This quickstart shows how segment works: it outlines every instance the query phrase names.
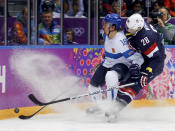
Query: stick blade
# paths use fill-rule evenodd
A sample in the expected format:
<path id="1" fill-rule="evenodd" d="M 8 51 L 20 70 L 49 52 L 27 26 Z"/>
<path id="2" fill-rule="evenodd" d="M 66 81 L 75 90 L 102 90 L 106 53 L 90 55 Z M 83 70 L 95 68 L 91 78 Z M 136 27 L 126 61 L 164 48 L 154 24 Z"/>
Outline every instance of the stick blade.
<path id="1" fill-rule="evenodd" d="M 29 116 L 21 115 L 17 118 L 24 120 L 32 118 L 33 115 Z"/>

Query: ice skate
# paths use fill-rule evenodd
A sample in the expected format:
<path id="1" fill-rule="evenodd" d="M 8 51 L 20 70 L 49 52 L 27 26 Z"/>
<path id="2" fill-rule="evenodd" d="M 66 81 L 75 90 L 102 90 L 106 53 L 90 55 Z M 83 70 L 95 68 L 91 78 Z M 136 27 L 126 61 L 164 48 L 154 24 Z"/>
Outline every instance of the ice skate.
<path id="1" fill-rule="evenodd" d="M 93 102 L 95 105 L 91 107 L 89 107 L 86 111 L 87 114 L 96 114 L 100 113 L 101 110 L 100 109 L 97 105 L 97 102 L 98 104 L 101 100 L 102 102 L 102 93 L 97 93 L 99 94 L 92 95 L 91 98 Z M 91 85 L 89 85 L 88 89 L 89 93 L 99 92 L 101 89 L 100 87 L 98 88 Z"/>
<path id="2" fill-rule="evenodd" d="M 105 115 L 106 121 L 110 123 L 118 121 L 117 120 L 117 116 L 119 115 L 115 112 L 105 112 Z"/>
<path id="3" fill-rule="evenodd" d="M 118 117 L 119 113 L 125 106 L 124 104 L 118 101 L 113 101 L 109 107 L 105 112 L 105 118 L 107 122 L 116 122 Z"/>
<path id="4" fill-rule="evenodd" d="M 98 114 L 102 113 L 102 110 L 97 106 L 91 106 L 93 107 L 88 107 L 90 108 L 86 109 L 86 113 L 89 114 Z"/>

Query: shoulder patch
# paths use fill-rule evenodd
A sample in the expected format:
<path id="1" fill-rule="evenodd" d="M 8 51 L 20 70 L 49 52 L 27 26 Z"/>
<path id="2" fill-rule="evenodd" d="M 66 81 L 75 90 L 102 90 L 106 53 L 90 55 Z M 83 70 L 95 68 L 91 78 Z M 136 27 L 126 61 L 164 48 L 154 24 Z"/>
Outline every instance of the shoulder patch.
<path id="1" fill-rule="evenodd" d="M 112 48 L 112 53 L 115 53 L 116 52 L 114 48 Z"/>

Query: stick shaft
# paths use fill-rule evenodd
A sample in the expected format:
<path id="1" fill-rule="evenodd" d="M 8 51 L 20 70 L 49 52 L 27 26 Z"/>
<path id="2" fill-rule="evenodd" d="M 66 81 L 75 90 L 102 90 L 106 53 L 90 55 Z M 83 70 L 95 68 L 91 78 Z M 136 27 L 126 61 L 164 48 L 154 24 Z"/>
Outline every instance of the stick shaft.
<path id="1" fill-rule="evenodd" d="M 29 99 L 36 104 L 41 106 L 46 105 L 48 105 L 62 102 L 70 100 L 73 100 L 78 99 L 82 97 L 89 96 L 97 94 L 102 93 L 109 91 L 112 91 L 110 90 L 115 89 L 122 88 L 130 86 L 137 84 L 135 83 L 131 83 L 127 84 L 119 86 L 112 88 L 107 89 L 105 90 L 101 90 L 96 92 L 83 94 L 72 97 L 68 97 L 63 99 L 55 100 L 45 103 L 40 101 L 32 94 L 29 95 Z"/>

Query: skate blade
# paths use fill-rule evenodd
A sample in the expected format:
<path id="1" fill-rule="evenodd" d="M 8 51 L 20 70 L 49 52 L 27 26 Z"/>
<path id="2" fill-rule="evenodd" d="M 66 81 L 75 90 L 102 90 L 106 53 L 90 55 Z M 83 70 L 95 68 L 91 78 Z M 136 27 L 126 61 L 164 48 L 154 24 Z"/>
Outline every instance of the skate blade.
<path id="1" fill-rule="evenodd" d="M 102 110 L 98 109 L 93 109 L 89 108 L 86 110 L 86 114 L 92 115 L 95 114 L 102 114 Z"/>
<path id="2" fill-rule="evenodd" d="M 117 115 L 113 114 L 112 115 L 107 113 L 105 113 L 105 116 L 106 122 L 110 123 L 114 123 L 117 122 Z"/>

